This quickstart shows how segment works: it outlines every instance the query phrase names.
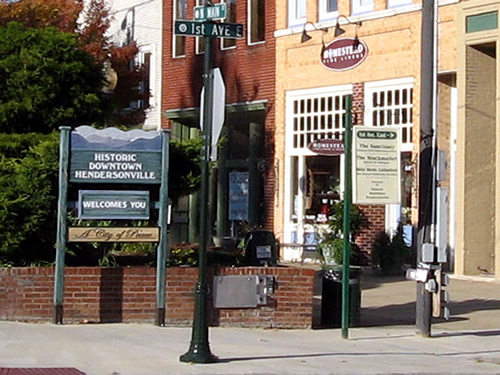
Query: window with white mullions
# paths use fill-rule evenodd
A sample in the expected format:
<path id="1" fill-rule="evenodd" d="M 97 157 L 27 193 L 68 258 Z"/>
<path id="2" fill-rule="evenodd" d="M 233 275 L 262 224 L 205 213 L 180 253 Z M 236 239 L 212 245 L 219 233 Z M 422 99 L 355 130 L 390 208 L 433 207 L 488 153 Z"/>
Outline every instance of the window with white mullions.
<path id="1" fill-rule="evenodd" d="M 325 95 L 318 95 L 300 98 L 293 101 L 293 105 L 292 121 L 293 125 L 292 134 L 292 148 L 298 150 L 306 150 L 309 143 L 319 139 L 342 139 L 344 131 L 343 117 L 345 112 L 344 106 L 344 95 L 334 94 L 329 94 Z"/>
<path id="2" fill-rule="evenodd" d="M 187 0 L 174 0 L 173 23 L 174 25 L 176 20 L 187 19 Z M 184 57 L 186 54 L 185 49 L 186 41 L 186 37 L 183 36 L 173 35 L 173 57 Z"/>
<path id="3" fill-rule="evenodd" d="M 411 0 L 387 0 L 387 7 L 390 8 L 400 6 L 408 5 L 413 3 L 413 1 Z"/>
<path id="4" fill-rule="evenodd" d="M 236 0 L 227 0 L 225 1 L 227 10 L 226 17 L 223 22 L 226 23 L 236 23 L 237 17 L 236 4 Z M 225 38 L 221 38 L 221 49 L 226 49 L 235 48 L 236 46 L 236 39 Z"/>
<path id="5" fill-rule="evenodd" d="M 248 23 L 249 27 L 248 34 L 248 44 L 254 44 L 266 41 L 265 40 L 265 0 L 248 0 Z"/>
<path id="6" fill-rule="evenodd" d="M 318 21 L 323 21 L 330 20 L 334 19 L 338 17 L 338 0 L 318 0 Z"/>
<path id="7" fill-rule="evenodd" d="M 307 14 L 307 0 L 288 0 L 288 21 L 289 27 L 297 26 L 302 25 L 306 22 Z"/>
<path id="8" fill-rule="evenodd" d="M 403 151 L 411 151 L 413 147 L 412 143 L 413 113 L 413 79 L 403 79 L 401 80 L 393 80 L 384 82 L 368 83 L 365 84 L 365 125 L 381 127 L 397 127 L 401 128 L 401 142 Z"/>
<path id="9" fill-rule="evenodd" d="M 203 54 L 205 50 L 205 41 L 204 37 L 196 37 L 195 52 L 197 54 Z M 199 6 L 204 6 L 205 2 L 205 0 L 196 0 L 196 5 Z"/>
<path id="10" fill-rule="evenodd" d="M 357 14 L 370 12 L 374 10 L 374 0 L 352 0 L 352 14 L 355 15 Z"/>

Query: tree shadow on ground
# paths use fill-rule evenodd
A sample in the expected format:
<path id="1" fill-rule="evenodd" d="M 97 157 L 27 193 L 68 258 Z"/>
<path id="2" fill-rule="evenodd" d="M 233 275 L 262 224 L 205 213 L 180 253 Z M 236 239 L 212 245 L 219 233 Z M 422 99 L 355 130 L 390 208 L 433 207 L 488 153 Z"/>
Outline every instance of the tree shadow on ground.
<path id="1" fill-rule="evenodd" d="M 402 325 L 411 325 L 415 324 L 415 316 L 416 304 L 412 302 L 401 304 L 393 304 L 377 307 L 361 308 L 361 326 L 364 327 Z M 484 299 L 471 299 L 464 301 L 452 301 L 446 305 L 450 308 L 451 315 L 449 321 L 439 318 L 432 320 L 436 323 L 448 323 L 466 320 L 470 320 L 470 317 L 464 316 L 479 311 L 500 310 L 500 300 Z M 498 318 L 498 326 L 500 329 L 500 315 Z"/>

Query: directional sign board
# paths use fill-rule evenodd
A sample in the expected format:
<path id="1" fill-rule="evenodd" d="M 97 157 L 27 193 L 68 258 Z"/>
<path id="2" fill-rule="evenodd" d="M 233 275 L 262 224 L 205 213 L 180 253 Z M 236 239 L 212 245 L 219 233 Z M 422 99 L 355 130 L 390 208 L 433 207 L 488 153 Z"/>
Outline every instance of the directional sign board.
<path id="1" fill-rule="evenodd" d="M 226 18 L 227 8 L 225 3 L 220 3 L 218 4 L 214 4 L 210 6 L 198 6 L 194 7 L 194 19 L 197 21 L 204 21 L 209 20 L 222 19 Z"/>
<path id="2" fill-rule="evenodd" d="M 235 39 L 243 38 L 243 24 L 225 23 L 217 23 L 193 21 L 181 20 L 175 20 L 175 35 L 205 36 Z"/>
<path id="3" fill-rule="evenodd" d="M 400 160 L 400 128 L 389 128 L 383 129 L 364 126 L 354 126 L 353 129 L 353 158 L 354 162 L 353 175 L 353 203 L 362 204 L 400 204 L 401 199 Z"/>

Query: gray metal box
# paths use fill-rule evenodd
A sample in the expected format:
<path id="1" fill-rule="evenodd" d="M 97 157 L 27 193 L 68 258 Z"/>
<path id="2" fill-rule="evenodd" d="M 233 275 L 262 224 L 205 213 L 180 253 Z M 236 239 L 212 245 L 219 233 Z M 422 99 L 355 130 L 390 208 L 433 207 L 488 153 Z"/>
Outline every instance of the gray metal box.
<path id="1" fill-rule="evenodd" d="M 215 276 L 213 289 L 214 305 L 215 308 L 250 308 L 267 303 L 267 295 L 269 287 L 269 277 L 254 275 L 228 275 L 226 276 Z"/>

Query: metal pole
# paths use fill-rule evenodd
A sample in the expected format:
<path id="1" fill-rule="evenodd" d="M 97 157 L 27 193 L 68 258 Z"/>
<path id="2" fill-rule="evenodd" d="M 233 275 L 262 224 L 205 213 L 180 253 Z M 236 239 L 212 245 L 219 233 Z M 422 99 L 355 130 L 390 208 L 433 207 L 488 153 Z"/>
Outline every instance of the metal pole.
<path id="1" fill-rule="evenodd" d="M 162 145 L 162 153 L 161 157 L 162 163 L 162 170 L 159 201 L 160 201 L 158 224 L 160 228 L 160 238 L 157 249 L 156 293 L 157 314 L 156 312 L 155 326 L 164 326 L 165 322 L 165 292 L 166 270 L 166 263 L 168 255 L 168 239 L 167 226 L 168 204 L 168 184 L 169 162 L 169 145 L 170 131 L 164 129 L 161 131 Z"/>
<path id="2" fill-rule="evenodd" d="M 434 237 L 432 232 L 433 228 L 434 190 L 435 185 L 433 168 L 434 148 L 434 125 L 436 74 L 435 61 L 437 57 L 435 49 L 435 0 L 423 0 L 422 10 L 421 41 L 421 86 L 420 109 L 420 143 L 419 166 L 418 201 L 419 217 L 418 224 L 417 261 L 422 263 L 422 245 L 428 243 L 432 243 Z M 416 308 L 416 333 L 427 338 L 431 336 L 432 293 L 425 289 L 424 283 L 418 281 L 417 285 Z"/>
<path id="3" fill-rule="evenodd" d="M 57 231 L 56 254 L 54 276 L 54 307 L 53 318 L 54 324 L 63 324 L 63 309 L 64 287 L 64 265 L 67 230 L 67 224 L 66 220 L 67 212 L 68 167 L 69 165 L 69 159 L 70 127 L 60 127 L 59 166 L 59 192 L 58 201 L 57 224 Z"/>
<path id="4" fill-rule="evenodd" d="M 351 110 L 352 102 L 352 98 L 349 94 L 344 100 L 345 113 L 344 118 L 345 129 L 344 136 L 344 146 L 345 152 L 344 159 L 345 163 L 344 180 L 344 195 L 343 218 L 343 246 L 342 299 L 342 311 L 341 322 L 342 338 L 348 339 L 349 315 L 349 305 L 350 301 L 349 294 L 350 264 L 350 219 L 352 182 L 351 165 L 351 155 L 352 115 Z"/>
<path id="5" fill-rule="evenodd" d="M 209 166 L 211 142 L 212 126 L 213 88 L 212 55 L 212 37 L 204 37 L 205 44 L 204 67 L 204 109 L 203 114 L 204 134 L 204 142 L 202 154 L 201 188 L 200 207 L 200 237 L 199 260 L 199 277 L 195 292 L 195 309 L 194 313 L 191 344 L 188 351 L 180 357 L 180 362 L 205 363 L 211 363 L 216 362 L 218 358 L 212 354 L 209 347 L 207 313 L 207 304 L 208 286 L 206 278 L 207 259 L 206 258 L 207 246 L 209 238 L 211 225 L 208 206 L 209 202 L 209 177 L 210 173 Z"/>

